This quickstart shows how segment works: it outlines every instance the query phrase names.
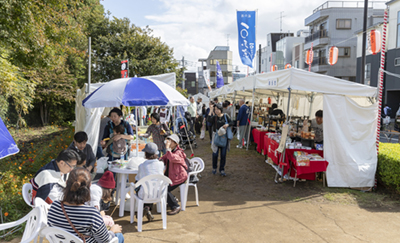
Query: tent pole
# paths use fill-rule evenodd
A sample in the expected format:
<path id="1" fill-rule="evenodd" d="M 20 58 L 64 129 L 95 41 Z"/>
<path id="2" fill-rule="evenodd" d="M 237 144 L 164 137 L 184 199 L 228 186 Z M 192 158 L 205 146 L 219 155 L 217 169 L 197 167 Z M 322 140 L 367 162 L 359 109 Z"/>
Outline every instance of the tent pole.
<path id="1" fill-rule="evenodd" d="M 246 150 L 248 150 L 249 145 L 250 141 L 251 125 L 251 123 L 253 119 L 254 102 L 255 96 L 254 98 L 255 90 L 255 75 L 254 77 L 253 86 L 252 103 L 251 116 L 249 124 L 249 130 L 246 147 Z"/>
<path id="2" fill-rule="evenodd" d="M 137 120 L 138 116 L 138 106 L 135 107 L 135 111 L 136 115 L 135 113 L 136 127 L 136 157 L 138 157 L 138 151 L 139 147 L 138 138 L 138 118 Z"/>
<path id="3" fill-rule="evenodd" d="M 313 96 L 315 96 L 314 93 L 312 93 L 310 99 L 310 105 L 309 114 L 309 118 L 310 120 L 312 109 L 312 107 L 314 100 L 315 97 Z"/>

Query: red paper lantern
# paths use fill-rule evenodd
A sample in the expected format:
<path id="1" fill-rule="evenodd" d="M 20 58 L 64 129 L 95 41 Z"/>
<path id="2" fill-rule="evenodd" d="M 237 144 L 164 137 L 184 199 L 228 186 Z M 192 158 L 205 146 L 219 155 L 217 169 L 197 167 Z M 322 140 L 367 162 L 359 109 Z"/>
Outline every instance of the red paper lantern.
<path id="1" fill-rule="evenodd" d="M 277 65 L 273 65 L 271 68 L 272 73 L 273 71 L 277 71 L 278 70 L 278 66 Z"/>
<path id="2" fill-rule="evenodd" d="M 291 64 L 289 64 L 289 63 L 285 65 L 285 69 L 288 69 L 292 67 Z"/>
<path id="3" fill-rule="evenodd" d="M 329 57 L 328 61 L 329 65 L 335 65 L 337 63 L 338 57 L 338 48 L 334 46 L 333 46 L 329 48 Z"/>
<path id="4" fill-rule="evenodd" d="M 377 30 L 371 30 L 369 34 L 369 49 L 373 55 L 374 55 L 380 52 L 381 48 L 381 36 L 379 31 Z"/>
<path id="5" fill-rule="evenodd" d="M 306 53 L 306 61 L 305 61 L 309 66 L 313 61 L 314 52 L 310 50 L 309 49 Z"/>

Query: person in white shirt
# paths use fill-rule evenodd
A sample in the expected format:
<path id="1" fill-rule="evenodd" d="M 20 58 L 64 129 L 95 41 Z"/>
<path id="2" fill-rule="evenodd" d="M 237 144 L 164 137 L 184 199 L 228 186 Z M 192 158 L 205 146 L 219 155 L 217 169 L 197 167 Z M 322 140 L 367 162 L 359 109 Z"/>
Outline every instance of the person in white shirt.
<path id="1" fill-rule="evenodd" d="M 142 151 L 145 152 L 145 157 L 147 160 L 141 164 L 140 164 L 138 169 L 138 173 L 135 178 L 137 182 L 138 181 L 143 178 L 149 175 L 154 175 L 156 174 L 163 175 L 164 169 L 164 164 L 163 162 L 158 160 L 159 151 L 158 150 L 158 146 L 154 143 L 148 143 Z M 154 218 L 151 212 L 153 204 L 145 204 L 144 207 L 144 211 L 143 215 L 147 217 L 148 221 L 153 221 Z M 136 192 L 139 198 L 143 198 L 143 193 L 139 186 L 137 189 L 136 187 Z"/>
<path id="2" fill-rule="evenodd" d="M 188 112 L 189 112 L 191 116 L 191 120 L 187 122 L 190 123 L 190 131 L 194 134 L 195 134 L 194 129 L 194 125 L 197 114 L 197 105 L 195 101 L 193 96 L 191 96 L 190 99 L 190 105 L 188 107 Z"/>
<path id="3" fill-rule="evenodd" d="M 156 111 L 160 116 L 160 123 L 166 124 L 169 128 L 170 116 L 171 118 L 170 110 L 164 106 L 163 106 L 156 110 Z"/>

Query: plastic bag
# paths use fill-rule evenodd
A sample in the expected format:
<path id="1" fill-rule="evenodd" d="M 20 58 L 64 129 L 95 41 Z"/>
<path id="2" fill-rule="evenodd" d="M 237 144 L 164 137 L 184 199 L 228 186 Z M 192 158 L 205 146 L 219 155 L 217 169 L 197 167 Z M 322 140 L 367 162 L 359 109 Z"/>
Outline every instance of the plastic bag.
<path id="1" fill-rule="evenodd" d="M 200 139 L 204 139 L 205 137 L 205 129 L 203 125 L 203 128 L 201 130 Z"/>

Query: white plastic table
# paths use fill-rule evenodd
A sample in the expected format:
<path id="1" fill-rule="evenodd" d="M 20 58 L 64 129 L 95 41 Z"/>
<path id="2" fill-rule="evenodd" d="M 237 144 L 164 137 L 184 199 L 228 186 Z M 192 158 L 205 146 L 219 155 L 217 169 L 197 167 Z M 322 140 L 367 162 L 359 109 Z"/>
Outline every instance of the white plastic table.
<path id="1" fill-rule="evenodd" d="M 133 174 L 137 174 L 138 172 L 138 166 L 145 161 L 145 159 L 141 157 L 135 157 L 135 162 L 131 168 L 119 168 L 115 166 L 111 165 L 109 165 L 109 170 L 117 174 L 117 180 L 116 201 L 116 205 L 120 204 L 119 205 L 119 217 L 123 217 L 124 215 L 124 211 L 126 192 L 126 188 L 128 175 Z"/>

